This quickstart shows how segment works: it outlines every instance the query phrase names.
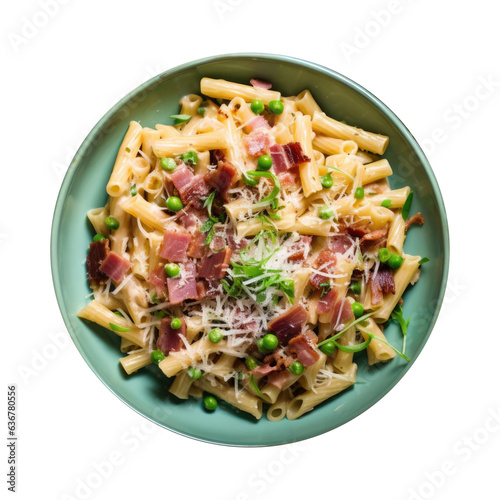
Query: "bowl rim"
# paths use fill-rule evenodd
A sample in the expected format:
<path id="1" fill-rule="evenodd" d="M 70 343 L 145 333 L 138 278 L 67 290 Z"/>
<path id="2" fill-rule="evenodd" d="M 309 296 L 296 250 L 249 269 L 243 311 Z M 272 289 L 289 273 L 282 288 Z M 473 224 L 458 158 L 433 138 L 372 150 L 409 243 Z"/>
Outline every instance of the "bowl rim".
<path id="1" fill-rule="evenodd" d="M 415 138 L 406 126 L 392 110 L 373 94 L 359 84 L 342 74 L 323 65 L 292 56 L 269 53 L 244 52 L 242 53 L 229 53 L 206 57 L 175 66 L 149 79 L 128 93 L 113 105 L 95 125 L 80 145 L 65 174 L 55 203 L 50 238 L 50 256 L 52 279 L 58 307 L 66 327 L 76 347 L 90 369 L 111 392 L 124 403 L 143 417 L 163 428 L 182 436 L 202 442 L 220 445 L 251 448 L 283 445 L 312 438 L 340 427 L 363 413 L 387 395 L 408 371 L 417 359 L 428 340 L 437 320 L 444 298 L 448 277 L 450 253 L 449 230 L 446 211 L 441 191 L 429 161 Z M 205 63 L 230 61 L 237 59 L 251 59 L 290 63 L 319 72 L 342 83 L 367 99 L 374 105 L 395 125 L 412 147 L 427 175 L 435 195 L 440 215 L 440 224 L 443 237 L 443 270 L 438 297 L 427 331 L 413 357 L 383 391 L 379 393 L 380 397 L 353 414 L 348 420 L 327 430 L 313 431 L 306 437 L 295 439 L 293 437 L 266 444 L 237 443 L 209 438 L 173 428 L 156 420 L 152 416 L 146 415 L 143 411 L 108 384 L 93 366 L 72 327 L 69 314 L 64 301 L 64 296 L 60 278 L 57 257 L 57 249 L 63 206 L 84 151 L 93 144 L 102 126 L 129 101 L 168 77 Z"/>

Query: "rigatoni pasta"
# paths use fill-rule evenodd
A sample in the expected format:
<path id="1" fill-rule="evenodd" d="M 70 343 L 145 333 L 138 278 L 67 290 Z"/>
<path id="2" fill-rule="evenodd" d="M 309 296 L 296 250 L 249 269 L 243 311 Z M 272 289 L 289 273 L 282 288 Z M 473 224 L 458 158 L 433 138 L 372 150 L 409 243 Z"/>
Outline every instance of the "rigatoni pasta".
<path id="1" fill-rule="evenodd" d="M 410 186 L 392 189 L 387 179 L 393 172 L 388 160 L 378 157 L 385 152 L 390 138 L 348 124 L 326 115 L 309 90 L 285 98 L 267 82 L 252 79 L 252 86 L 204 77 L 200 82 L 201 95 L 189 94 L 180 98 L 180 114 L 171 116 L 175 123 L 144 126 L 132 121 L 121 146 L 106 189 L 110 197 L 106 206 L 87 212 L 96 233 L 86 261 L 94 299 L 78 313 L 80 318 L 94 322 L 121 337 L 121 365 L 129 376 L 153 362 L 171 382 L 169 391 L 181 400 L 204 395 L 205 408 L 213 410 L 217 404 L 215 397 L 258 419 L 265 412 L 269 420 L 295 419 L 356 383 L 358 352 L 366 351 L 369 364 L 388 362 L 398 354 L 407 360 L 405 349 L 397 350 L 384 334 L 384 324 L 392 315 L 399 321 L 406 336 L 407 323 L 400 308 L 402 293 L 419 278 L 421 258 L 402 251 L 406 233 L 411 222 L 424 223 L 419 213 L 407 221 L 412 195 Z"/>

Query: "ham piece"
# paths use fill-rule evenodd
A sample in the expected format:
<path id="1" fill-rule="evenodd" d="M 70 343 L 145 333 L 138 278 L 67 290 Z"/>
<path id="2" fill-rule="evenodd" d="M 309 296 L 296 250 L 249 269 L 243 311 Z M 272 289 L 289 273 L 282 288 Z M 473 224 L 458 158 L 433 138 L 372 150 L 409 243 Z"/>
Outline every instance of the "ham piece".
<path id="1" fill-rule="evenodd" d="M 384 294 L 389 293 L 395 294 L 395 284 L 394 277 L 390 268 L 381 266 L 376 274 L 375 278 L 372 277 L 370 281 L 371 297 L 371 301 L 373 305 L 379 304 L 383 298 Z"/>
<path id="2" fill-rule="evenodd" d="M 300 334 L 290 340 L 288 346 L 289 350 L 297 356 L 298 361 L 300 361 L 304 367 L 308 367 L 314 364 L 318 360 L 320 356 L 316 349 L 314 348 L 312 342 L 308 339 L 313 336 L 307 336 L 303 334 Z M 307 332 L 311 333 L 317 338 L 313 332 Z"/>
<path id="3" fill-rule="evenodd" d="M 172 182 L 179 193 L 181 200 L 185 205 L 191 202 L 196 208 L 202 208 L 203 203 L 201 199 L 208 195 L 208 187 L 202 175 L 194 175 L 188 167 L 184 163 L 180 163 L 170 176 Z"/>
<path id="4" fill-rule="evenodd" d="M 275 333 L 279 341 L 280 345 L 284 346 L 288 345 L 289 341 L 294 337 L 300 333 L 307 320 L 307 313 L 303 306 L 299 304 L 292 306 L 292 307 L 268 323 L 268 328 Z"/>
<path id="5" fill-rule="evenodd" d="M 104 284 L 109 277 L 99 269 L 101 264 L 106 258 L 110 251 L 108 238 L 99 241 L 90 243 L 89 248 L 89 252 L 87 256 L 87 267 L 89 279 L 93 286 L 98 286 Z"/>
<path id="6" fill-rule="evenodd" d="M 284 172 L 291 168 L 298 166 L 303 163 L 311 161 L 303 152 L 299 142 L 293 142 L 285 145 L 274 144 L 274 145 L 270 147 L 270 152 L 273 163 L 274 169 L 277 174 Z"/>
<path id="7" fill-rule="evenodd" d="M 313 267 L 323 273 L 330 274 L 334 273 L 336 261 L 336 257 L 332 250 L 326 249 L 320 252 L 314 263 Z M 329 278 L 318 273 L 313 272 L 310 277 L 309 281 L 312 287 L 316 289 L 320 289 L 322 283 L 329 283 Z"/>
<path id="8" fill-rule="evenodd" d="M 222 198 L 227 202 L 228 200 L 228 190 L 232 188 L 238 179 L 238 172 L 231 162 L 223 160 L 218 162 L 218 166 L 215 171 L 208 174 L 207 179 L 208 183 L 215 189 L 216 189 Z"/>
<path id="9" fill-rule="evenodd" d="M 163 296 L 165 292 L 166 288 L 166 275 L 165 270 L 163 265 L 159 265 L 151 272 L 148 278 L 149 282 L 154 285 L 156 292 L 158 296 Z"/>
<path id="10" fill-rule="evenodd" d="M 250 80 L 250 83 L 253 87 L 258 88 L 262 88 L 268 90 L 272 88 L 272 83 L 264 80 L 254 78 Z"/>
<path id="11" fill-rule="evenodd" d="M 232 253 L 231 249 L 226 246 L 223 250 L 204 256 L 199 265 L 199 276 L 208 280 L 214 280 L 223 278 L 227 271 Z"/>
<path id="12" fill-rule="evenodd" d="M 196 284 L 196 266 L 194 262 L 188 261 L 184 266 L 184 270 L 179 277 L 173 278 L 167 278 L 167 285 L 170 304 L 178 304 L 186 300 L 191 299 L 198 300 L 198 290 Z"/>
<path id="13" fill-rule="evenodd" d="M 186 336 L 186 323 L 184 317 L 181 318 L 181 327 L 178 329 L 171 328 L 172 317 L 164 317 L 161 321 L 159 336 L 156 343 L 158 349 L 160 349 L 164 354 L 168 354 L 170 352 L 176 352 L 182 349 L 183 344 L 181 336 Z"/>
<path id="14" fill-rule="evenodd" d="M 256 132 L 244 137 L 243 140 L 246 149 L 249 155 L 254 156 L 259 156 L 265 153 L 270 144 L 269 136 L 267 134 L 260 132 Z"/>
<path id="15" fill-rule="evenodd" d="M 110 251 L 99 267 L 99 270 L 106 275 L 116 282 L 121 282 L 124 277 L 126 272 L 132 265 L 130 261 L 122 257 L 118 254 L 112 251 Z"/>
<path id="16" fill-rule="evenodd" d="M 187 260 L 187 253 L 192 237 L 190 233 L 184 230 L 169 230 L 167 229 L 164 234 L 163 244 L 159 253 L 159 256 L 171 262 L 183 262 Z"/>

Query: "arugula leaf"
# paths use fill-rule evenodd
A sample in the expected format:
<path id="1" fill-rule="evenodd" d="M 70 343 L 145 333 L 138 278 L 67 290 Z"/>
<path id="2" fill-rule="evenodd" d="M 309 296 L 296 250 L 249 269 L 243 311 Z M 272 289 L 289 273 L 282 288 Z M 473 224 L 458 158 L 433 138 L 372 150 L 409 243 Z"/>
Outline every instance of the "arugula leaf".
<path id="1" fill-rule="evenodd" d="M 262 393 L 259 388 L 254 379 L 253 374 L 251 374 L 250 377 L 250 383 L 256 392 L 259 396 L 262 396 Z"/>
<path id="2" fill-rule="evenodd" d="M 423 264 L 430 261 L 431 260 L 427 257 L 424 257 L 417 263 L 422 264 Z"/>
<path id="3" fill-rule="evenodd" d="M 113 323 L 109 323 L 110 329 L 116 332 L 126 332 L 130 330 L 130 328 L 128 327 L 122 327 L 117 325 Z"/>
<path id="4" fill-rule="evenodd" d="M 320 283 L 320 287 L 322 287 L 322 289 L 320 297 L 321 298 L 329 292 L 331 288 L 330 282 Z"/>
<path id="5" fill-rule="evenodd" d="M 413 197 L 413 191 L 410 191 L 402 209 L 402 216 L 405 221 L 407 220 L 411 208 Z"/>
<path id="6" fill-rule="evenodd" d="M 390 319 L 398 322 L 400 326 L 403 336 L 403 346 L 402 350 L 403 354 L 405 353 L 406 343 L 406 339 L 408 326 L 410 322 L 410 317 L 406 320 L 404 319 L 402 307 L 398 304 L 394 309 L 391 314 Z"/>
<path id="7" fill-rule="evenodd" d="M 175 115 L 170 115 L 170 117 L 168 118 L 174 119 L 174 125 L 180 124 L 182 123 L 186 123 L 192 118 L 190 115 L 180 114 L 173 114 Z"/>

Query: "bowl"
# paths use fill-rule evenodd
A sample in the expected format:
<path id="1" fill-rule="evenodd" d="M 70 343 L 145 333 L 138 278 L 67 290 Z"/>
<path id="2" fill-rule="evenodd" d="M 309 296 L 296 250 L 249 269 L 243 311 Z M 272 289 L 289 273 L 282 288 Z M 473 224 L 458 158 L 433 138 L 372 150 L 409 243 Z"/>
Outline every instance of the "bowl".
<path id="1" fill-rule="evenodd" d="M 90 368 L 113 393 L 137 412 L 166 429 L 203 441 L 234 446 L 269 446 L 299 441 L 334 429 L 356 417 L 381 399 L 408 371 L 426 343 L 438 315 L 445 291 L 449 260 L 449 243 L 446 213 L 438 185 L 428 161 L 413 136 L 392 111 L 361 86 L 332 70 L 313 63 L 286 56 L 263 54 L 229 54 L 190 62 L 160 74 L 133 90 L 104 115 L 84 141 L 70 165 L 62 184 L 55 208 L 51 238 L 51 257 L 53 281 L 60 310 L 73 341 Z M 414 193 L 412 212 L 422 211 L 426 221 L 423 227 L 409 231 L 405 247 L 407 253 L 425 256 L 431 260 L 423 266 L 420 281 L 404 294 L 404 313 L 412 317 L 407 343 L 408 363 L 398 357 L 382 366 L 368 367 L 365 355 L 356 355 L 359 383 L 296 420 L 272 422 L 263 417 L 258 421 L 229 407 L 207 414 L 199 400 L 179 401 L 168 392 L 168 381 L 156 365 L 150 365 L 130 377 L 125 374 L 119 362 L 121 356 L 119 336 L 76 317 L 77 311 L 86 304 L 89 290 L 84 262 L 93 231 L 86 219 L 87 210 L 105 205 L 107 197 L 105 187 L 121 142 L 131 119 L 153 128 L 156 123 L 170 123 L 168 116 L 178 112 L 178 99 L 188 93 L 199 93 L 199 82 L 204 76 L 246 83 L 253 77 L 269 80 L 284 95 L 295 95 L 307 87 L 328 115 L 370 131 L 385 134 L 391 138 L 385 156 L 395 170 L 390 182 L 394 188 L 410 185 Z M 385 331 L 388 338 L 398 346 L 402 340 L 399 327 L 393 323 Z"/>

